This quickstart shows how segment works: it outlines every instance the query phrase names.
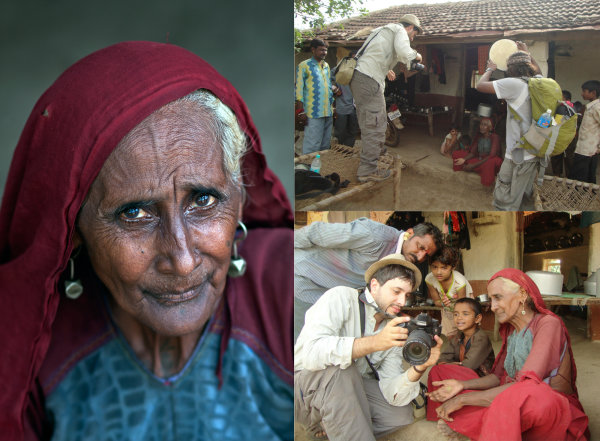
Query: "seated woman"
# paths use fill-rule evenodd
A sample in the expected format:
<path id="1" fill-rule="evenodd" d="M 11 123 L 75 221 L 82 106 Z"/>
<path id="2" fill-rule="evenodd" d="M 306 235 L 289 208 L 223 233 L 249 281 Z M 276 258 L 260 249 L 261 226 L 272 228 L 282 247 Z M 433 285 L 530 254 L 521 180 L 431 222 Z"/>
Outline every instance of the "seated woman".
<path id="1" fill-rule="evenodd" d="M 282 185 L 266 165 L 259 138 L 245 105 L 230 83 L 199 57 L 175 45 L 136 41 L 116 44 L 87 56 L 65 71 L 36 103 L 15 152 L 0 212 L 1 275 L 4 304 L 0 312 L 0 340 L 5 356 L 0 375 L 6 379 L 0 399 L 0 423 L 4 439 L 50 440 L 168 440 L 293 439 L 292 334 L 293 301 L 291 212 Z"/>
<path id="2" fill-rule="evenodd" d="M 438 365 L 429 373 L 433 377 L 429 403 L 439 418 L 437 427 L 451 438 L 459 432 L 472 440 L 499 441 L 528 439 L 535 440 L 589 440 L 588 420 L 579 401 L 576 386 L 576 369 L 568 333 L 562 320 L 547 309 L 534 282 L 521 271 L 510 268 L 499 271 L 491 278 L 488 287 L 488 293 L 491 298 L 491 308 L 499 322 L 503 343 L 490 374 L 481 378 L 473 371 L 457 365 Z M 435 420 L 432 410 L 428 408 L 428 419 Z"/>
<path id="3" fill-rule="evenodd" d="M 480 131 L 475 137 L 471 145 L 469 152 L 462 150 L 455 150 L 452 154 L 454 171 L 470 171 L 478 173 L 481 178 L 481 184 L 485 186 L 491 186 L 493 183 L 502 163 L 502 159 L 499 157 L 500 149 L 500 137 L 492 132 L 492 121 L 488 118 L 483 118 L 480 122 Z"/>

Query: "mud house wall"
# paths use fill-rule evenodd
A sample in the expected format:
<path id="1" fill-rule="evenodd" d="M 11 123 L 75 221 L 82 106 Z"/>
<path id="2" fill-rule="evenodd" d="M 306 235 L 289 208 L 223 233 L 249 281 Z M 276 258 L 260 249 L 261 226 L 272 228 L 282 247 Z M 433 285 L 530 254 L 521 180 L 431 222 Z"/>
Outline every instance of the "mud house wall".
<path id="1" fill-rule="evenodd" d="M 588 246 L 581 246 L 577 247 L 563 249 L 525 254 L 524 256 L 523 271 L 538 270 L 543 270 L 543 263 L 544 259 L 561 259 L 561 272 L 564 277 L 563 283 L 566 283 L 570 272 L 573 267 L 577 267 L 579 273 L 586 273 L 588 266 Z"/>
<path id="2" fill-rule="evenodd" d="M 494 223 L 479 225 L 473 225 L 472 220 L 468 222 L 471 246 L 471 250 L 461 250 L 466 278 L 470 280 L 486 280 L 498 270 L 508 267 L 518 267 L 518 256 L 521 251 L 519 245 L 519 234 L 515 230 L 516 221 L 514 212 L 486 212 L 494 217 Z M 443 224 L 443 212 L 423 212 L 426 220 L 441 228 Z M 470 220 L 470 212 L 466 215 Z"/>
<path id="3" fill-rule="evenodd" d="M 463 260 L 466 277 L 471 280 L 487 280 L 496 272 L 503 268 L 512 267 L 519 268 L 519 256 L 521 252 L 519 234 L 516 230 L 515 212 L 488 212 L 494 219 L 494 223 L 476 225 L 469 221 L 469 227 L 471 246 L 471 250 L 463 250 Z"/>
<path id="4" fill-rule="evenodd" d="M 581 98 L 581 84 L 589 80 L 600 80 L 600 60 L 597 55 L 600 42 L 599 38 L 591 39 L 576 41 L 556 41 L 556 48 L 559 49 L 563 47 L 568 50 L 571 56 L 559 55 L 555 55 L 555 78 L 562 88 L 570 91 L 572 95 L 572 102 L 580 101 L 584 104 L 588 103 Z"/>
<path id="5" fill-rule="evenodd" d="M 461 75 L 463 60 L 463 51 L 462 46 L 456 45 L 436 45 L 431 47 L 441 50 L 444 55 L 444 63 L 446 78 L 446 84 L 439 83 L 439 75 L 429 73 L 431 89 L 429 93 L 442 95 L 446 95 L 454 97 L 461 95 L 461 85 L 462 79 Z"/>

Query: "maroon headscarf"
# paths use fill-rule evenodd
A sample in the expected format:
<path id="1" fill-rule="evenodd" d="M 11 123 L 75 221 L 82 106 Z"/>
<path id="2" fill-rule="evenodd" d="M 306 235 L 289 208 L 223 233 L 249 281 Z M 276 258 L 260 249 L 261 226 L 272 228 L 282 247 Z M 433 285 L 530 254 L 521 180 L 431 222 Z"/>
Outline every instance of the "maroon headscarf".
<path id="1" fill-rule="evenodd" d="M 57 282 L 67 263 L 72 250 L 72 237 L 78 212 L 91 185 L 107 158 L 123 137 L 155 110 L 198 89 L 207 89 L 233 110 L 248 140 L 249 151 L 243 159 L 242 174 L 248 197 L 242 220 L 250 227 L 292 226 L 292 213 L 282 185 L 266 164 L 257 131 L 241 98 L 229 82 L 199 57 L 177 46 L 148 42 L 124 42 L 98 51 L 84 58 L 65 71 L 37 102 L 25 126 L 14 155 L 0 211 L 0 281 L 3 303 L 0 312 L 2 355 L 0 369 L 0 423 L 3 439 L 16 439 L 19 435 L 27 393 L 31 388 L 47 351 L 59 300 Z"/>
<path id="2" fill-rule="evenodd" d="M 495 273 L 488 282 L 488 284 L 496 278 L 501 277 L 508 279 L 516 283 L 524 289 L 532 300 L 538 313 L 556 317 L 561 324 L 563 332 L 566 338 L 571 364 L 571 385 L 576 396 L 577 390 L 575 385 L 577 373 L 574 359 L 572 351 L 570 337 L 567 329 L 563 321 L 555 314 L 546 308 L 546 306 L 541 296 L 539 289 L 535 283 L 531 278 L 521 271 L 513 268 L 506 268 Z M 514 327 L 508 323 L 500 324 L 500 334 L 502 337 L 502 345 L 499 353 L 497 354 L 492 371 L 496 369 L 497 364 L 504 361 L 506 353 L 508 336 L 513 332 Z"/>

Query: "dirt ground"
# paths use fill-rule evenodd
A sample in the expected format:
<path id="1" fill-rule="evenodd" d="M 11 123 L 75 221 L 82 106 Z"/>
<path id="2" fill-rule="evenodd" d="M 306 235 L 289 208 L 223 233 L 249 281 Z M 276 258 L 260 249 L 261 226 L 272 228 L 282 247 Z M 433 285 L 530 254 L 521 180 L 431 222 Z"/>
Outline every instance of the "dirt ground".
<path id="1" fill-rule="evenodd" d="M 600 381 L 598 381 L 598 372 L 600 372 L 600 342 L 593 342 L 585 337 L 585 331 L 586 323 L 584 319 L 572 316 L 563 316 L 564 321 L 567 325 L 571 338 L 573 352 L 577 368 L 577 384 L 580 400 L 589 419 L 590 423 L 591 441 L 600 441 L 600 393 Z M 446 438 L 437 431 L 436 423 L 422 419 L 389 435 L 381 437 L 377 441 L 446 441 Z M 302 426 L 297 424 L 295 428 L 295 441 L 310 441 Z M 496 353 L 500 348 L 500 341 L 492 342 Z M 427 379 L 425 374 L 421 381 L 426 383 Z"/>
<path id="2" fill-rule="evenodd" d="M 400 205 L 403 210 L 422 210 L 424 206 L 429 210 L 443 210 L 449 207 L 460 207 L 464 210 L 481 211 L 492 210 L 492 188 L 481 186 L 478 174 L 463 172 L 453 172 L 452 161 L 438 153 L 444 134 L 438 134 L 430 138 L 423 127 L 407 127 L 402 131 L 399 146 L 392 148 L 388 148 L 388 152 L 398 158 L 407 167 L 402 170 L 400 182 Z M 327 208 L 330 210 L 387 210 L 393 208 L 393 180 L 389 179 L 376 186 L 373 190 L 333 204 Z M 296 143 L 296 152 L 301 152 L 302 132 L 298 132 L 299 137 Z M 355 146 L 360 147 L 360 138 Z"/>
<path id="3" fill-rule="evenodd" d="M 440 145 L 446 134 L 442 127 L 436 129 L 433 136 L 429 136 L 424 126 L 407 127 L 402 130 L 399 145 L 393 148 L 388 148 L 388 152 L 394 155 L 407 166 L 402 171 L 400 182 L 400 209 L 420 211 L 424 209 L 444 211 L 450 208 L 471 211 L 480 211 L 495 210 L 492 204 L 493 194 L 493 187 L 485 187 L 481 185 L 479 176 L 475 173 L 452 170 L 452 160 L 440 155 Z M 369 191 L 332 204 L 325 209 L 342 211 L 361 210 L 393 210 L 393 182 L 391 178 Z M 302 154 L 303 132 L 296 132 L 295 153 Z M 597 182 L 600 182 L 600 166 L 597 171 Z M 356 147 L 360 146 L 360 138 L 356 143 Z M 551 174 L 550 166 L 545 174 Z"/>

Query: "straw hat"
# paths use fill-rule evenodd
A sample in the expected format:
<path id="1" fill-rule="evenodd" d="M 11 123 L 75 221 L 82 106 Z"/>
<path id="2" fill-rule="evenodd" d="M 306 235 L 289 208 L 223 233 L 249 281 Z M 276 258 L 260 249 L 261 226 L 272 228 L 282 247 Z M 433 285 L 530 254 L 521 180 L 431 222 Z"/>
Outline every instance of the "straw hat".
<path id="1" fill-rule="evenodd" d="M 419 19 L 416 16 L 412 14 L 406 14 L 400 18 L 399 21 L 401 23 L 405 23 L 412 24 L 418 31 L 421 35 L 423 32 L 423 28 L 421 27 Z"/>
<path id="2" fill-rule="evenodd" d="M 496 64 L 498 69 L 503 71 L 507 71 L 507 61 L 510 55 L 518 51 L 517 45 L 514 41 L 507 39 L 502 39 L 495 42 L 491 47 L 489 53 L 489 58 Z"/>
<path id="3" fill-rule="evenodd" d="M 393 265 L 401 265 L 413 271 L 415 275 L 415 289 L 420 286 L 422 278 L 420 270 L 412 263 L 406 260 L 402 254 L 396 253 L 384 257 L 378 261 L 372 264 L 365 273 L 365 280 L 367 284 L 369 284 L 374 274 L 380 269 L 386 266 Z"/>

